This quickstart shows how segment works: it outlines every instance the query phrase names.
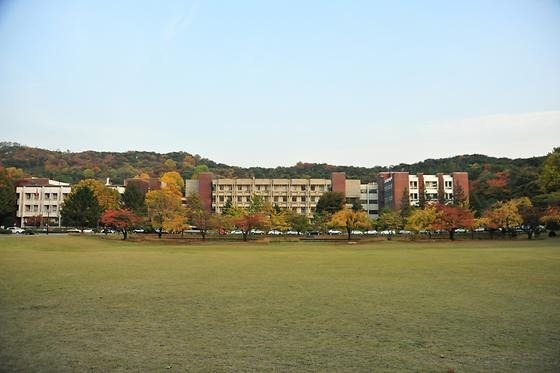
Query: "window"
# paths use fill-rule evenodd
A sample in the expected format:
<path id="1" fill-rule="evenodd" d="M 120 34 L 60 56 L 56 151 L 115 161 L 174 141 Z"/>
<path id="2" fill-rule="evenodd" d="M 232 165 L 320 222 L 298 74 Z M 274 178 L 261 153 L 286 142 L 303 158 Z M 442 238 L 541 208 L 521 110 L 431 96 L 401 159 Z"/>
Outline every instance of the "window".
<path id="1" fill-rule="evenodd" d="M 220 196 L 219 199 L 220 202 L 224 202 L 224 196 Z"/>
<path id="2" fill-rule="evenodd" d="M 306 191 L 306 189 L 307 189 L 305 185 L 302 185 L 301 187 L 301 191 Z"/>
<path id="3" fill-rule="evenodd" d="M 283 196 L 282 199 L 283 202 L 287 202 L 287 197 L 285 196 Z"/>
<path id="4" fill-rule="evenodd" d="M 311 191 L 315 191 L 316 187 L 315 185 L 311 185 L 310 189 L 311 187 Z"/>
<path id="5" fill-rule="evenodd" d="M 52 211 L 55 212 L 57 211 L 57 205 L 52 205 Z"/>
<path id="6" fill-rule="evenodd" d="M 274 196 L 274 202 L 278 202 L 279 201 L 279 197 L 278 196 Z"/>
<path id="7" fill-rule="evenodd" d="M 367 203 L 367 200 L 360 200 L 360 204 L 362 204 L 362 205 Z"/>
<path id="8" fill-rule="evenodd" d="M 50 198 L 50 193 L 45 193 L 44 196 L 45 200 L 49 200 Z"/>
<path id="9" fill-rule="evenodd" d="M 237 202 L 240 203 L 242 202 L 242 197 L 237 197 Z"/>
<path id="10" fill-rule="evenodd" d="M 368 201 L 370 205 L 371 204 L 376 204 L 379 202 L 377 201 L 379 200 L 373 199 Z"/>
<path id="11" fill-rule="evenodd" d="M 220 191 L 223 191 L 224 190 L 224 186 L 222 185 L 220 185 L 219 188 Z"/>
<path id="12" fill-rule="evenodd" d="M 418 188 L 418 182 L 416 181 L 410 181 L 409 185 L 411 189 L 415 189 Z"/>
<path id="13" fill-rule="evenodd" d="M 57 200 L 58 198 L 58 193 L 52 193 L 52 199 Z"/>
<path id="14" fill-rule="evenodd" d="M 374 215 L 378 214 L 378 210 L 370 210 L 369 209 L 368 214 L 373 215 Z"/>
<path id="15" fill-rule="evenodd" d="M 452 181 L 445 181 L 444 184 L 445 188 L 452 188 Z"/>
<path id="16" fill-rule="evenodd" d="M 296 202 L 297 201 L 297 197 L 292 197 L 292 202 Z"/>
<path id="17" fill-rule="evenodd" d="M 38 212 L 39 206 L 37 205 L 33 205 L 33 210 L 34 212 Z"/>
<path id="18" fill-rule="evenodd" d="M 369 189 L 369 191 L 368 191 L 370 194 L 377 193 L 377 189 Z"/>
<path id="19" fill-rule="evenodd" d="M 240 185 L 237 187 L 238 191 L 242 191 L 242 186 Z"/>
<path id="20" fill-rule="evenodd" d="M 304 196 L 302 197 L 301 198 L 301 202 L 306 202 L 306 197 Z"/>
<path id="21" fill-rule="evenodd" d="M 31 193 L 25 193 L 25 199 L 27 200 L 31 199 Z"/>
<path id="22" fill-rule="evenodd" d="M 30 212 L 31 210 L 31 205 L 25 205 L 25 207 L 24 207 L 26 212 Z"/>

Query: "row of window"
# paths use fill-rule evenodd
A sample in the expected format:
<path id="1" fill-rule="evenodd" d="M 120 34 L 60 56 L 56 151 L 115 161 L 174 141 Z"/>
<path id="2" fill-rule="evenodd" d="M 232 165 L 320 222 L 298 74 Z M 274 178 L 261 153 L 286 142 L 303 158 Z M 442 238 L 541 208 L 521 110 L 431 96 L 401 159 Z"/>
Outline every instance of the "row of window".
<path id="1" fill-rule="evenodd" d="M 288 196 L 275 196 L 271 199 L 270 197 L 265 197 L 263 198 L 265 202 L 288 202 Z M 308 201 L 306 196 L 293 196 L 290 198 L 291 202 L 300 202 L 304 203 Z M 243 202 L 249 203 L 251 197 L 247 196 L 237 196 L 237 203 L 245 203 Z M 320 197 L 312 196 L 308 198 L 311 203 L 317 203 Z M 231 199 L 224 196 L 219 196 L 219 202 L 223 204 L 228 200 Z"/>
<path id="2" fill-rule="evenodd" d="M 272 190 L 277 191 L 288 191 L 286 190 L 295 191 L 308 191 L 308 185 L 298 185 L 296 186 L 292 185 L 289 189 L 287 185 L 276 185 L 271 189 L 271 185 L 257 185 L 253 187 L 252 185 L 237 185 L 237 191 L 249 191 L 253 190 L 260 191 L 268 191 Z M 325 185 L 313 185 L 309 186 L 309 191 L 316 191 L 323 192 L 327 189 Z M 233 185 L 219 185 L 218 188 L 221 191 L 233 191 Z"/>
<path id="3" fill-rule="evenodd" d="M 369 193 L 370 194 L 374 194 L 378 192 L 378 190 L 376 189 L 362 189 L 359 191 L 363 194 Z"/>
<path id="4" fill-rule="evenodd" d="M 30 205 L 26 204 L 25 206 L 24 204 L 24 211 L 27 212 L 38 212 L 39 210 L 39 205 L 35 204 L 36 205 Z M 58 206 L 56 205 L 44 205 L 44 211 L 47 212 L 53 212 L 53 213 L 58 211 Z"/>
<path id="5" fill-rule="evenodd" d="M 425 181 L 424 184 L 425 188 L 438 188 L 438 182 L 436 181 Z M 417 189 L 418 187 L 418 181 L 410 181 L 409 184 L 410 189 Z M 452 188 L 453 186 L 453 182 L 451 181 L 444 181 L 444 187 L 447 188 Z"/>
<path id="6" fill-rule="evenodd" d="M 25 196 L 25 200 L 40 200 L 40 193 L 25 193 L 24 196 Z M 43 199 L 46 200 L 58 200 L 59 194 L 57 193 L 44 193 Z M 62 193 L 63 200 L 69 194 L 67 193 Z M 19 200 L 19 196 L 18 194 L 18 198 Z"/>
<path id="7" fill-rule="evenodd" d="M 427 201 L 428 200 L 437 200 L 438 198 L 438 194 L 436 193 L 426 193 L 425 197 Z M 411 200 L 415 201 L 419 199 L 419 197 L 418 193 L 410 193 L 410 197 L 409 195 L 410 200 Z M 446 200 L 452 200 L 453 198 L 453 194 L 451 193 L 446 193 L 445 192 L 444 197 Z"/>
<path id="8" fill-rule="evenodd" d="M 364 205 L 367 204 L 378 204 L 378 200 L 376 199 L 372 199 L 374 200 L 360 200 L 360 204 Z"/>

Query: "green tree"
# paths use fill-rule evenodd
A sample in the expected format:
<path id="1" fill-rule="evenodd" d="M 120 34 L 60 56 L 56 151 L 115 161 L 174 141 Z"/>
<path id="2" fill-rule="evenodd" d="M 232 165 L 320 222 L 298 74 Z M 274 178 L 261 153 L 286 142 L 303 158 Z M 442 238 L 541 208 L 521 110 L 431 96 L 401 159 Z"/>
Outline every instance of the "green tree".
<path id="1" fill-rule="evenodd" d="M 199 178 L 199 174 L 202 172 L 209 172 L 209 168 L 207 165 L 203 164 L 202 164 L 195 167 L 193 173 L 191 177 L 191 179 L 195 180 Z"/>
<path id="2" fill-rule="evenodd" d="M 97 180 L 91 179 L 84 179 L 86 180 L 81 180 L 78 184 L 74 186 L 74 190 L 84 187 L 90 188 L 102 209 L 102 210 L 111 209 L 118 209 L 120 201 L 120 195 L 117 190 L 109 188 L 101 182 Z"/>
<path id="3" fill-rule="evenodd" d="M 14 220 L 17 207 L 17 198 L 14 185 L 6 170 L 0 167 L 0 224 L 5 226 L 12 225 Z"/>
<path id="4" fill-rule="evenodd" d="M 145 195 L 135 182 L 131 184 L 127 186 L 125 191 L 122 196 L 122 202 L 124 207 L 132 211 L 136 214 L 140 215 L 144 215 L 147 213 L 145 203 Z"/>
<path id="5" fill-rule="evenodd" d="M 91 188 L 87 186 L 82 186 L 84 187 L 75 188 L 68 196 L 62 205 L 61 210 L 62 221 L 65 226 L 75 226 L 82 230 L 87 227 L 97 227 L 103 210 Z"/>
<path id="6" fill-rule="evenodd" d="M 541 190 L 545 193 L 551 193 L 560 191 L 560 147 L 557 147 L 550 153 L 548 155 L 542 166 L 541 171 L 538 177 L 538 183 Z"/>
<path id="7" fill-rule="evenodd" d="M 386 237 L 390 240 L 392 236 L 392 232 L 399 229 L 403 226 L 403 221 L 401 217 L 399 212 L 390 210 L 385 210 L 381 212 L 381 213 L 377 221 L 377 226 L 378 230 L 387 230 L 390 232 Z"/>
<path id="8" fill-rule="evenodd" d="M 310 226 L 308 217 L 302 214 L 299 214 L 293 213 L 288 216 L 288 223 L 291 227 L 292 229 L 301 234 L 301 233 L 306 232 L 309 228 Z"/>
<path id="9" fill-rule="evenodd" d="M 187 206 L 187 215 L 190 221 L 200 232 L 202 239 L 205 240 L 208 230 L 213 227 L 212 224 L 213 222 L 211 213 L 207 212 L 203 205 L 199 195 L 195 193 L 191 193 L 187 198 L 186 202 Z"/>
<path id="10" fill-rule="evenodd" d="M 316 213 L 321 213 L 325 212 L 329 214 L 333 214 L 345 208 L 345 197 L 343 193 L 337 192 L 327 192 L 322 195 L 317 203 L 316 208 Z"/>

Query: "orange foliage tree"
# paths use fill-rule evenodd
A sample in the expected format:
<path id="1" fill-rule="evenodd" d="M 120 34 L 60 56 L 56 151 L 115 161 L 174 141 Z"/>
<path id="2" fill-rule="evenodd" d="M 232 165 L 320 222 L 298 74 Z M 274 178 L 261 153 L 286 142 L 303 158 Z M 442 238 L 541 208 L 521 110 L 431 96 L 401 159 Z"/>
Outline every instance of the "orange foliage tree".
<path id="1" fill-rule="evenodd" d="M 104 212 L 102 216 L 101 220 L 104 225 L 108 227 L 112 227 L 120 231 L 123 235 L 123 240 L 127 240 L 128 231 L 136 226 L 141 221 L 141 217 L 138 216 L 131 211 L 127 209 L 109 209 Z"/>
<path id="2" fill-rule="evenodd" d="M 464 207 L 451 206 L 442 204 L 437 204 L 435 207 L 437 212 L 437 216 L 432 226 L 433 229 L 444 230 L 448 231 L 450 240 L 454 240 L 454 234 L 456 229 L 461 228 L 471 228 L 474 224 L 474 215 L 472 211 Z"/>

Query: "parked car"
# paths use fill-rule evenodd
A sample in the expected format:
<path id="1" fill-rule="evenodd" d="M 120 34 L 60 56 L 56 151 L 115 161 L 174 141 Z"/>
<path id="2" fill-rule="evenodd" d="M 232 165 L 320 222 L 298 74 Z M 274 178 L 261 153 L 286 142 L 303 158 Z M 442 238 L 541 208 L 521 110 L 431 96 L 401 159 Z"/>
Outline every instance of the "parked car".
<path id="1" fill-rule="evenodd" d="M 288 231 L 284 234 L 289 235 L 300 235 L 303 233 L 292 230 L 289 230 L 291 231 Z"/>
<path id="2" fill-rule="evenodd" d="M 8 227 L 7 230 L 11 231 L 12 234 L 21 234 L 25 232 L 25 229 L 23 229 L 19 227 Z"/>
<path id="3" fill-rule="evenodd" d="M 81 233 L 81 231 L 79 229 L 75 228 L 70 228 L 66 229 L 66 232 L 69 233 Z"/>
<path id="4" fill-rule="evenodd" d="M 363 235 L 364 233 L 363 231 L 357 230 L 352 230 L 351 233 L 353 235 Z"/>
<path id="5" fill-rule="evenodd" d="M 307 235 L 312 236 L 317 236 L 321 234 L 321 232 L 319 231 L 311 231 L 307 232 Z"/>
<path id="6" fill-rule="evenodd" d="M 340 235 L 343 233 L 339 230 L 330 229 L 328 232 L 329 235 Z"/>
<path id="7" fill-rule="evenodd" d="M 282 235 L 283 233 L 281 231 L 277 230 L 271 230 L 266 234 L 271 235 Z"/>
<path id="8" fill-rule="evenodd" d="M 370 235 L 377 235 L 378 233 L 378 231 L 374 230 L 369 230 L 365 232 L 365 234 Z"/>
<path id="9" fill-rule="evenodd" d="M 94 230 L 90 228 L 86 228 L 85 230 L 84 228 L 82 232 L 85 233 L 93 233 L 94 231 Z"/>
<path id="10" fill-rule="evenodd" d="M 257 229 L 252 229 L 250 232 L 251 234 L 256 235 L 263 235 L 265 232 L 261 230 Z"/>
<path id="11" fill-rule="evenodd" d="M 454 231 L 457 233 L 466 233 L 467 231 L 466 229 L 462 228 L 458 228 Z"/>
<path id="12" fill-rule="evenodd" d="M 146 231 L 142 228 L 136 228 L 138 229 L 134 229 L 133 232 L 136 233 L 143 233 Z"/>
<path id="13" fill-rule="evenodd" d="M 237 235 L 243 234 L 244 233 L 240 230 L 234 230 L 230 232 L 230 234 Z"/>

